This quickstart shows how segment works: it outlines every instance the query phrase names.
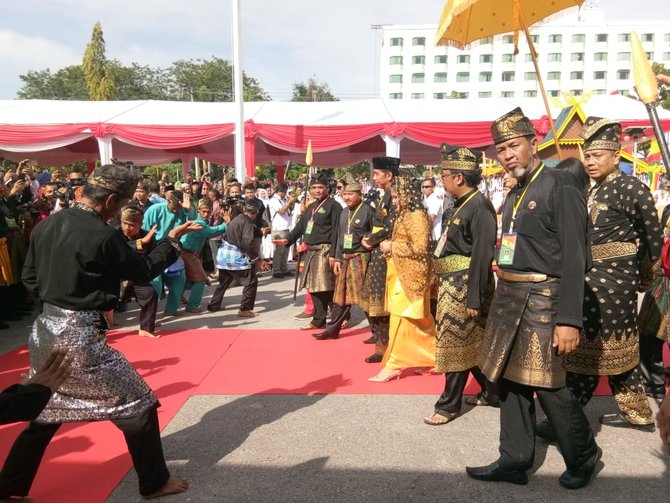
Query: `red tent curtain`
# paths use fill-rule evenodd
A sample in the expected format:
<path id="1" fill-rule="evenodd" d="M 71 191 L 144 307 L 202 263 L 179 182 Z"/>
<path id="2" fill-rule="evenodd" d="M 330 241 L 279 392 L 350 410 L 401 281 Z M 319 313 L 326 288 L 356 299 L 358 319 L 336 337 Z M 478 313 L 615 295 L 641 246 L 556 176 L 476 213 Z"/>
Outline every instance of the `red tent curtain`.
<path id="1" fill-rule="evenodd" d="M 337 126 L 315 126 L 254 124 L 257 136 L 271 144 L 290 151 L 306 151 L 308 141 L 311 140 L 313 152 L 327 151 L 352 145 L 370 138 L 384 131 L 384 124 L 349 125 Z"/>
<path id="2" fill-rule="evenodd" d="M 66 124 L 64 125 L 0 125 L 0 142 L 6 144 L 14 144 L 43 143 L 66 138 L 70 136 L 82 134 L 88 130 L 95 130 L 95 124 Z"/>
<path id="3" fill-rule="evenodd" d="M 186 126 L 141 125 L 102 124 L 96 132 L 96 136 L 114 135 L 118 140 L 150 148 L 163 149 L 170 149 L 190 147 L 199 145 L 213 141 L 234 133 L 234 124 L 221 124 Z"/>

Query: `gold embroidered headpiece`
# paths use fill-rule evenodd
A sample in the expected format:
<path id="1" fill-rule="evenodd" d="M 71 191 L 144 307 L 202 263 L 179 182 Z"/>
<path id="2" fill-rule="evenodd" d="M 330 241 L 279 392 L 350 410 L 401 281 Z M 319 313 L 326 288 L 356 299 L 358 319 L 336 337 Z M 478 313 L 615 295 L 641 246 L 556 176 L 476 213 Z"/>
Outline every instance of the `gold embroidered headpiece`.
<path id="1" fill-rule="evenodd" d="M 524 114 L 519 106 L 513 110 L 500 117 L 493 122 L 490 129 L 494 143 L 498 144 L 514 138 L 525 136 L 530 136 L 534 137 L 536 133 L 535 129 L 531 122 Z"/>
<path id="2" fill-rule="evenodd" d="M 583 150 L 585 152 L 591 150 L 612 150 L 618 152 L 621 148 L 621 137 L 622 131 L 621 124 L 617 121 L 595 117 L 588 117 L 585 122 L 580 136 L 584 139 Z"/>
<path id="3" fill-rule="evenodd" d="M 122 176 L 113 176 L 106 170 L 107 166 L 101 166 L 86 180 L 86 184 L 95 186 L 107 190 L 125 198 L 132 198 L 136 189 L 139 180 L 137 176 L 130 172 L 126 173 Z"/>
<path id="4" fill-rule="evenodd" d="M 121 216 L 121 221 L 137 222 L 141 222 L 143 219 L 143 213 L 139 210 L 135 208 L 131 207 L 127 207 L 122 210 Z"/>
<path id="5" fill-rule="evenodd" d="M 362 187 L 361 183 L 357 181 L 349 174 L 347 174 L 343 181 L 344 186 L 343 191 L 352 192 L 362 192 Z"/>
<path id="6" fill-rule="evenodd" d="M 475 152 L 464 146 L 452 145 L 442 143 L 440 147 L 442 160 L 441 165 L 442 169 L 465 171 L 479 171 L 480 169 L 481 153 Z"/>

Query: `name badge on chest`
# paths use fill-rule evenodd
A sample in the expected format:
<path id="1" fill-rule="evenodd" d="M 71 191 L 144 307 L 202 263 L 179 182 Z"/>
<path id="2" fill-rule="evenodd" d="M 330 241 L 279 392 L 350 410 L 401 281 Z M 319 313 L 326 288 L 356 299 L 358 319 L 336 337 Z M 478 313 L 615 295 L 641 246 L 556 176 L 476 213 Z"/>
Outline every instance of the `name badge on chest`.
<path id="1" fill-rule="evenodd" d="M 447 236 L 446 232 L 441 235 L 439 240 L 438 240 L 434 253 L 435 258 L 440 258 L 445 248 L 447 241 Z"/>
<path id="2" fill-rule="evenodd" d="M 313 226 L 313 222 L 311 219 L 307 224 L 305 231 L 305 234 L 310 235 L 312 232 Z"/>
<path id="3" fill-rule="evenodd" d="M 500 251 L 498 261 L 498 265 L 511 265 L 513 264 L 515 249 L 517 238 L 517 233 L 513 232 L 514 233 L 506 233 L 502 235 Z"/>

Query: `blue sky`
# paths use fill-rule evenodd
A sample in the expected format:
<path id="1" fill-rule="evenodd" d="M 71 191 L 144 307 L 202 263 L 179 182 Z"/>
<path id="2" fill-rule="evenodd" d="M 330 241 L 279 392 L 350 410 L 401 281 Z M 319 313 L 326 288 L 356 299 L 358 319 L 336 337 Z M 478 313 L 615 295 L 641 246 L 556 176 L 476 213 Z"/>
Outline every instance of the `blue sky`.
<path id="1" fill-rule="evenodd" d="M 22 0 L 4 3 L 0 22 L 0 99 L 13 99 L 21 85 L 19 75 L 30 70 L 55 69 L 79 63 L 96 21 L 101 21 L 107 46 L 107 55 L 128 64 L 135 62 L 152 66 L 167 66 L 177 59 L 220 57 L 232 60 L 231 1 L 227 0 Z M 289 99 L 293 82 L 303 81 L 312 76 L 329 84 L 334 94 L 342 98 L 362 98 L 374 96 L 377 85 L 375 81 L 375 33 L 372 24 L 436 24 L 445 0 L 242 0 L 243 65 L 246 72 L 257 79 L 274 99 Z M 636 19 L 670 19 L 669 0 L 645 0 L 645 12 L 630 13 L 630 0 L 600 0 L 609 20 Z"/>

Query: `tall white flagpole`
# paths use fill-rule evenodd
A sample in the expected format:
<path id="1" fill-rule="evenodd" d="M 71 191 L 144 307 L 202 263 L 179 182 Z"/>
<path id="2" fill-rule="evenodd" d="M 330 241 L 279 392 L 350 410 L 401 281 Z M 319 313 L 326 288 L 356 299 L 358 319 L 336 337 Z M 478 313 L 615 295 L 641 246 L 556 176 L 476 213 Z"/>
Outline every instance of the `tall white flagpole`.
<path id="1" fill-rule="evenodd" d="M 238 113 L 236 122 L 235 137 L 235 170 L 236 178 L 241 182 L 245 180 L 246 172 L 244 142 L 244 106 L 243 83 L 243 77 L 241 53 L 240 8 L 240 0 L 232 0 L 233 42 L 234 93 L 235 101 Z"/>

